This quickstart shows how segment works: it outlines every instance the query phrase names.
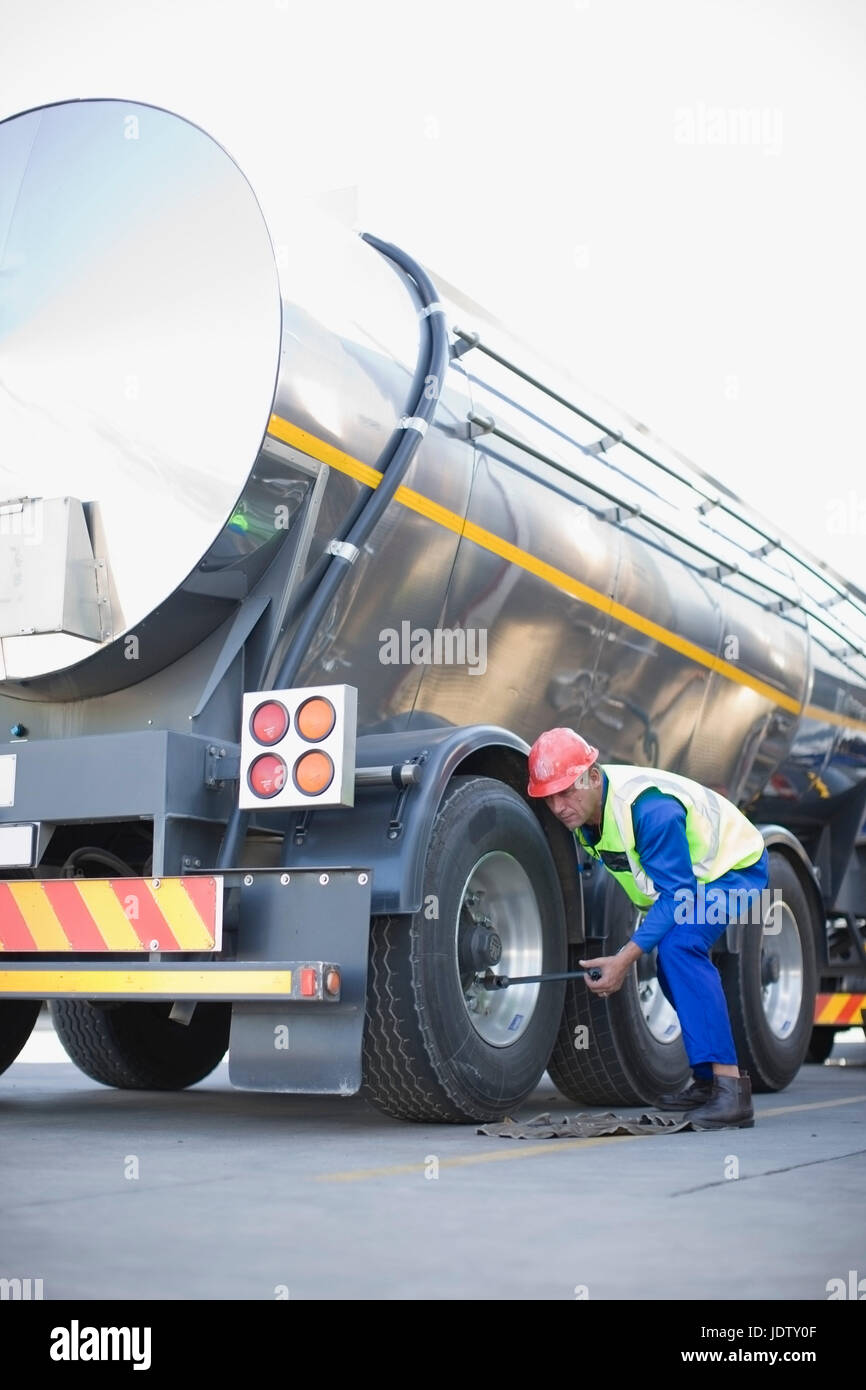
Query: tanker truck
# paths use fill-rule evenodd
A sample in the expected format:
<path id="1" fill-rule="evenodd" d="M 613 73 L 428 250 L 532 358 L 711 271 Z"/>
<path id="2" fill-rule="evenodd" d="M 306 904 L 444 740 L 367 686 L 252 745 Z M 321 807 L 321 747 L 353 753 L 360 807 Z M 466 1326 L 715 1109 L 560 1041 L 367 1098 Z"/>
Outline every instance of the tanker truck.
<path id="1" fill-rule="evenodd" d="M 580 959 L 615 952 L 636 927 L 635 911 L 616 882 L 580 856 L 573 836 L 525 791 L 527 748 L 544 728 L 570 726 L 599 747 L 602 761 L 670 769 L 721 791 L 761 828 L 769 853 L 771 893 L 758 918 L 732 921 L 715 948 L 742 1065 L 759 1091 L 784 1089 L 807 1058 L 827 1054 L 836 1027 L 859 1022 L 866 995 L 866 596 L 619 409 L 602 402 L 398 247 L 315 216 L 298 202 L 263 206 L 230 154 L 191 121 L 150 105 L 98 98 L 28 110 L 0 124 L 0 738 L 0 1071 L 18 1056 L 45 1000 L 68 1056 L 92 1079 L 114 1088 L 181 1089 L 204 1079 L 227 1055 L 230 1082 L 241 1089 L 365 1096 L 385 1113 L 409 1121 L 461 1123 L 500 1119 L 524 1102 L 547 1071 L 565 1097 L 583 1104 L 645 1104 L 689 1075 L 679 1025 L 646 955 L 619 994 L 603 1001 L 567 975 Z"/>

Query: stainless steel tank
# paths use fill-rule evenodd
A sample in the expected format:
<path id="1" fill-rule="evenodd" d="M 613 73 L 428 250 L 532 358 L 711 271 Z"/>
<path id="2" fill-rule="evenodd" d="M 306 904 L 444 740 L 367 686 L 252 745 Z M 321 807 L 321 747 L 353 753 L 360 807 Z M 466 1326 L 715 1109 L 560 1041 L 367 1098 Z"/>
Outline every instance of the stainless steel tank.
<path id="1" fill-rule="evenodd" d="M 225 629 L 261 580 L 320 481 L 305 566 L 313 565 L 375 474 L 370 472 L 404 411 L 420 343 L 418 317 L 407 282 L 361 238 L 291 202 L 266 223 L 253 191 L 229 154 L 194 125 L 155 107 L 103 100 L 60 103 L 0 123 L 0 637 L 2 709 L 46 737 L 149 724 L 188 730 Z M 429 431 L 395 500 L 325 616 L 299 676 L 302 685 L 328 678 L 357 685 L 362 732 L 485 719 L 531 739 L 550 724 L 571 723 L 600 746 L 604 759 L 662 765 L 714 785 L 740 802 L 766 795 L 815 804 L 861 779 L 866 765 L 866 624 L 862 596 L 808 556 L 798 560 L 764 523 L 630 419 L 540 359 L 458 291 L 439 285 L 451 328 L 465 331 Z M 484 665 L 385 659 L 385 636 L 407 630 L 484 633 Z M 236 737 L 239 703 L 212 716 L 218 737 Z"/>
<path id="2" fill-rule="evenodd" d="M 370 247 L 327 223 L 296 222 L 279 248 L 284 298 L 272 242 L 253 191 L 228 154 L 194 125 L 156 108 L 108 100 L 59 103 L 0 123 L 0 558 L 0 671 L 7 690 L 52 698 L 101 693 L 140 679 L 194 646 L 249 591 L 285 536 L 304 489 L 276 451 L 261 452 L 277 390 L 296 421 L 326 438 L 351 438 L 352 449 L 374 460 L 393 425 L 396 400 L 417 353 L 418 328 L 411 304 L 392 271 Z M 391 379 L 374 380 L 364 356 L 384 356 Z"/>

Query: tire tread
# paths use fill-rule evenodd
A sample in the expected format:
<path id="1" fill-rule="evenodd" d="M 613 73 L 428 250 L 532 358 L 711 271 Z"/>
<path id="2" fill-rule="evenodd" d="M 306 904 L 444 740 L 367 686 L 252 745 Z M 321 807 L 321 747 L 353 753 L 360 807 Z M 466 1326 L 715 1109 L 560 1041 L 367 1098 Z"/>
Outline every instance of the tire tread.
<path id="1" fill-rule="evenodd" d="M 213 1071 L 225 1053 L 215 1056 L 219 1048 L 207 1049 L 206 1038 L 198 1039 L 197 1056 L 184 1058 L 179 1049 L 177 1057 L 169 1059 L 144 1055 L 147 1049 L 134 1038 L 124 1038 L 113 1025 L 115 1013 L 82 1000 L 52 1000 L 50 1006 L 56 1032 L 68 1056 L 83 1073 L 101 1084 L 124 1090 L 177 1090 L 195 1084 Z M 133 1003 L 120 1008 L 143 1007 Z M 181 1044 L 188 1040 L 181 1035 L 178 1040 Z M 188 1026 L 195 1027 L 195 1016 Z M 212 1022 L 215 1016 L 210 1014 L 207 1021 Z"/>
<path id="2" fill-rule="evenodd" d="M 431 1123 L 458 1123 L 501 1119 L 504 1106 L 471 1100 L 449 1068 L 450 1058 L 442 1057 L 433 1021 L 424 1000 L 424 918 L 417 915 L 373 917 L 371 924 L 367 1002 L 362 1059 L 362 1093 L 375 1107 L 398 1119 Z M 480 810 L 491 789 L 508 790 L 494 779 L 458 775 L 452 779 L 440 805 L 427 852 L 427 864 L 440 862 L 453 838 L 455 818 L 459 818 L 463 804 L 477 802 Z"/>

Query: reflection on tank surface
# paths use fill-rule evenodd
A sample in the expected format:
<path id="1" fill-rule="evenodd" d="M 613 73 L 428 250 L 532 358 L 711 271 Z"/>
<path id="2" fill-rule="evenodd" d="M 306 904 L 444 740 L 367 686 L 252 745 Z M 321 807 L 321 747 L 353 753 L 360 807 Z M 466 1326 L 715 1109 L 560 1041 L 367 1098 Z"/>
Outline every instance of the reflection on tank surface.
<path id="1" fill-rule="evenodd" d="M 418 361 L 419 319 L 407 285 L 370 245 L 335 224 L 298 213 L 292 190 L 264 216 L 246 179 L 225 151 L 196 127 L 154 107 L 99 100 L 60 104 L 1 123 L 4 336 L 0 345 L 0 500 L 30 526 L 37 513 L 20 498 L 66 499 L 81 522 L 68 565 L 56 566 L 38 615 L 11 608 L 0 640 L 2 700 L 9 716 L 49 734 L 137 725 L 152 688 L 167 726 L 188 732 L 208 681 L 192 653 L 220 648 L 235 624 L 262 622 L 262 647 L 288 639 L 329 559 L 329 546 L 378 481 L 377 462 L 401 426 Z M 360 731 L 490 721 L 530 740 L 556 722 L 579 726 L 607 760 L 649 764 L 688 774 L 751 807 L 761 798 L 819 809 L 861 781 L 866 767 L 866 671 L 863 596 L 789 554 L 751 514 L 622 413 L 590 396 L 519 343 L 477 306 L 442 282 L 438 285 L 456 351 L 429 428 L 401 489 L 365 545 L 314 634 L 299 679 L 346 681 L 358 686 Z M 383 633 L 409 631 L 483 634 L 485 664 L 383 659 Z M 17 573 L 36 537 L 0 526 L 0 573 Z M 228 694 L 213 733 L 234 739 L 237 717 Z M 188 238 L 190 209 L 212 229 L 204 245 Z M 131 636 L 139 653 L 135 666 L 124 655 Z"/>

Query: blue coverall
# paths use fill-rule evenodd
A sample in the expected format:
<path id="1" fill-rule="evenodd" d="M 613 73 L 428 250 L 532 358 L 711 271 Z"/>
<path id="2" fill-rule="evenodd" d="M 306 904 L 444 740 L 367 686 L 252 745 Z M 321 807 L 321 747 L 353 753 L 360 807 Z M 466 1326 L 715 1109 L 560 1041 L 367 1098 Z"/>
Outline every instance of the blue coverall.
<path id="1" fill-rule="evenodd" d="M 663 993 L 677 1013 L 689 1062 L 696 1076 L 712 1078 L 712 1063 L 738 1065 L 726 1002 L 719 973 L 708 951 L 726 929 L 729 890 L 760 891 L 768 887 L 768 858 L 766 850 L 753 866 L 729 872 L 704 887 L 704 897 L 698 894 L 686 833 L 686 810 L 677 799 L 651 787 L 634 801 L 632 811 L 636 848 L 642 865 L 660 894 L 631 938 L 646 954 L 657 946 L 657 976 Z M 600 838 L 600 827 L 583 825 L 580 832 L 591 846 Z M 602 824 L 609 782 L 603 771 Z M 696 911 L 686 912 L 684 903 L 694 903 Z"/>

